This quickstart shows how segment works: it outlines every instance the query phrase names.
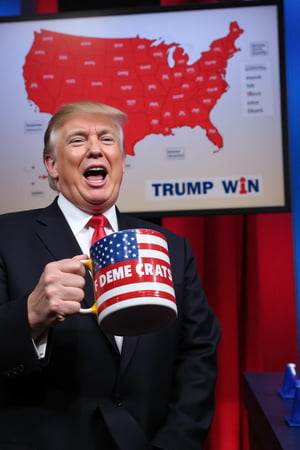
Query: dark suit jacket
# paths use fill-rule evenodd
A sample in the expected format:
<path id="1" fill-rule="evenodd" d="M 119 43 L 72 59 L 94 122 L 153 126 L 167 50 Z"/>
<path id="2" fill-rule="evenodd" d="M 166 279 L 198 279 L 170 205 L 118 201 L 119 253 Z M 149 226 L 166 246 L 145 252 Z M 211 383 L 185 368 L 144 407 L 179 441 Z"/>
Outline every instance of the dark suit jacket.
<path id="1" fill-rule="evenodd" d="M 175 286 L 179 318 L 159 331 L 136 337 L 125 337 L 121 356 L 117 349 L 113 337 L 106 334 L 100 329 L 95 316 L 74 315 L 50 330 L 46 357 L 39 361 L 33 346 L 27 316 L 27 297 L 35 286 L 46 264 L 51 261 L 70 257 L 82 253 L 56 202 L 44 209 L 8 214 L 0 216 L 0 425 L 0 450 L 30 449 L 41 450 L 150 450 L 152 446 L 167 450 L 200 450 L 213 416 L 213 397 L 216 375 L 216 348 L 220 333 L 218 322 L 208 305 L 196 271 L 195 261 L 186 240 L 153 224 L 123 214 L 119 215 L 119 228 L 157 228 L 167 237 Z M 94 301 L 90 277 L 87 276 L 85 307 Z"/>

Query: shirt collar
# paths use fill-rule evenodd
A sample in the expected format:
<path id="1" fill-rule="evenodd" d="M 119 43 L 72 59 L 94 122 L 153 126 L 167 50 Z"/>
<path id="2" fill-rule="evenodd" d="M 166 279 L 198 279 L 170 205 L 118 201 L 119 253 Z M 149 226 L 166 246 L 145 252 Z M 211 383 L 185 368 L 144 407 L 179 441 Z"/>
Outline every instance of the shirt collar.
<path id="1" fill-rule="evenodd" d="M 89 220 L 93 216 L 78 208 L 72 203 L 61 193 L 59 193 L 58 200 L 58 205 L 65 217 L 72 231 L 75 236 L 84 228 Z M 117 220 L 116 209 L 114 205 L 108 210 L 103 214 L 108 220 L 110 224 L 112 231 L 118 231 L 118 224 Z"/>

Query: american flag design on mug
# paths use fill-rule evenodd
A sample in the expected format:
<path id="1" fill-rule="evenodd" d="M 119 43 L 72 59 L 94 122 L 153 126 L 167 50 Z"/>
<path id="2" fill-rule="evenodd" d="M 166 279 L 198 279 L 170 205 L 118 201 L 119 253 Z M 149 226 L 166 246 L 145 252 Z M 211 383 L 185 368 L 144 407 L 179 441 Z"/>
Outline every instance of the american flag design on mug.
<path id="1" fill-rule="evenodd" d="M 93 274 L 95 295 L 98 311 L 99 322 L 107 316 L 120 308 L 127 308 L 150 304 L 165 306 L 177 314 L 175 295 L 169 256 L 167 242 L 164 236 L 157 231 L 145 229 L 131 229 L 113 233 L 97 241 L 91 248 L 91 257 L 93 265 Z"/>

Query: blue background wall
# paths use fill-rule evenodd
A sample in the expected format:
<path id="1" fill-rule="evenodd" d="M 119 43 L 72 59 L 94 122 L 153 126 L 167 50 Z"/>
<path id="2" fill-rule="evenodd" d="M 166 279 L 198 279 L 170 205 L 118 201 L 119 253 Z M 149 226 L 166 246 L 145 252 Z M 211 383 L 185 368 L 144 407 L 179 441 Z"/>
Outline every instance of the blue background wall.
<path id="1" fill-rule="evenodd" d="M 0 15 L 3 16 L 10 16 L 19 15 L 21 10 L 21 8 L 20 4 L 21 4 L 20 0 L 0 0 Z"/>
<path id="2" fill-rule="evenodd" d="M 286 65 L 287 78 L 288 98 L 288 116 L 290 149 L 291 173 L 292 195 L 293 226 L 294 232 L 294 249 L 295 259 L 297 303 L 298 339 L 298 350 L 300 342 L 300 4 L 299 0 L 284 0 L 285 24 Z"/>

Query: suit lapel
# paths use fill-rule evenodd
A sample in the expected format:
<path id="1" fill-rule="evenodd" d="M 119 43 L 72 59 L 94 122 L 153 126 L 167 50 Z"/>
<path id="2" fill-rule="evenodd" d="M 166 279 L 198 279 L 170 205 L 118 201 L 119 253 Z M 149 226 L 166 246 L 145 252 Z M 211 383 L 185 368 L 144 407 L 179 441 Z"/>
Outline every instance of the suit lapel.
<path id="1" fill-rule="evenodd" d="M 125 336 L 123 340 L 123 344 L 122 348 L 120 366 L 120 376 L 125 371 L 130 361 L 134 354 L 137 345 L 140 339 L 140 336 Z M 125 229 L 134 228 L 134 220 L 129 216 L 123 215 L 117 210 L 118 225 L 120 231 Z"/>
<path id="2" fill-rule="evenodd" d="M 37 219 L 36 232 L 40 239 L 52 255 L 55 260 L 69 258 L 82 253 L 81 249 L 69 226 L 55 200 L 51 205 L 43 210 Z M 86 279 L 86 293 L 85 298 L 82 305 L 89 306 L 93 305 L 94 298 L 93 289 L 90 275 L 87 272 Z"/>
<path id="3" fill-rule="evenodd" d="M 124 373 L 134 355 L 135 350 L 140 339 L 140 337 L 138 336 L 125 336 L 123 340 L 123 345 L 121 354 L 120 369 L 120 376 Z"/>
<path id="4" fill-rule="evenodd" d="M 40 215 L 37 217 L 36 232 L 39 237 L 48 250 L 56 260 L 58 260 L 71 257 L 82 252 L 69 226 L 55 200 L 50 206 L 41 211 Z"/>

